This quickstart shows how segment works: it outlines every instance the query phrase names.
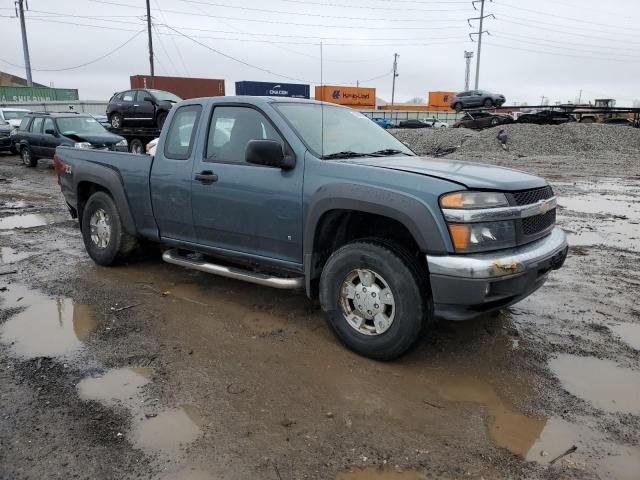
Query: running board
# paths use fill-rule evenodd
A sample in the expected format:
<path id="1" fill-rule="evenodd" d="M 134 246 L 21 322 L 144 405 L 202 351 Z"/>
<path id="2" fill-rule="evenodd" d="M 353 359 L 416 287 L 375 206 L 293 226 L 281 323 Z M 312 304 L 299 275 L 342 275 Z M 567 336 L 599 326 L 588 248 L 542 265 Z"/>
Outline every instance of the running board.
<path id="1" fill-rule="evenodd" d="M 304 277 L 285 278 L 283 277 L 275 277 L 238 268 L 215 264 L 204 261 L 192 260 L 179 255 L 177 249 L 172 249 L 164 252 L 162 257 L 164 261 L 168 263 L 209 273 L 229 278 L 245 281 L 250 283 L 282 289 L 302 289 L 305 285 Z"/>

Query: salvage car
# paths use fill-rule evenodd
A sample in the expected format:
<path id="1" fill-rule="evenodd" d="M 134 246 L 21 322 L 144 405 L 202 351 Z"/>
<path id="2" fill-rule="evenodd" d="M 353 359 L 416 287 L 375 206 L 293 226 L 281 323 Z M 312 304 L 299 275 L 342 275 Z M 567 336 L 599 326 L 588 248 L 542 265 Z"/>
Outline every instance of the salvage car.
<path id="1" fill-rule="evenodd" d="M 151 242 L 164 247 L 163 259 L 171 264 L 275 288 L 305 291 L 310 298 L 318 298 L 331 330 L 348 347 L 365 356 L 385 361 L 400 356 L 418 341 L 425 326 L 438 317 L 461 321 L 516 303 L 538 289 L 564 261 L 568 249 L 564 232 L 555 226 L 556 198 L 546 180 L 524 172 L 476 163 L 417 157 L 408 147 L 360 113 L 346 107 L 308 100 L 261 97 L 215 97 L 185 100 L 173 108 L 164 127 L 154 156 L 58 147 L 54 161 L 56 175 L 72 218 L 77 218 L 87 253 L 98 264 L 108 266 L 129 260 L 136 249 Z"/>
<path id="2" fill-rule="evenodd" d="M 466 112 L 463 116 L 453 124 L 453 128 L 466 128 L 479 130 L 505 124 L 513 123 L 514 121 L 510 115 L 506 114 L 497 114 L 486 112 Z"/>
<path id="3" fill-rule="evenodd" d="M 473 90 L 456 93 L 449 105 L 457 112 L 471 108 L 489 108 L 502 106 L 506 100 L 504 95 L 492 93 L 484 90 Z"/>
<path id="4" fill-rule="evenodd" d="M 57 146 L 67 146 L 75 148 L 121 151 L 127 151 L 127 143 L 125 139 L 108 131 L 96 120 L 90 114 L 81 114 L 70 112 L 65 113 L 36 112 L 25 115 L 19 128 L 12 137 L 16 150 L 21 156 L 24 165 L 31 167 L 36 167 L 39 159 L 53 159 Z"/>
<path id="5" fill-rule="evenodd" d="M 410 128 L 414 129 L 421 128 L 431 128 L 432 124 L 419 119 L 410 119 L 399 122 L 398 127 L 401 128 Z"/>
<path id="6" fill-rule="evenodd" d="M 112 127 L 118 129 L 128 126 L 142 126 L 163 128 L 162 127 L 172 106 L 181 100 L 181 98 L 169 92 L 159 90 L 147 89 L 134 89 L 114 94 L 107 105 L 106 114 Z"/>
<path id="7" fill-rule="evenodd" d="M 6 123 L 10 125 L 14 128 L 18 128 L 21 122 L 23 117 L 31 111 L 27 109 L 15 108 L 0 108 L 0 124 Z"/>
<path id="8" fill-rule="evenodd" d="M 516 123 L 526 123 L 542 125 L 556 125 L 565 123 L 576 122 L 575 116 L 570 113 L 551 110 L 543 110 L 543 111 L 532 113 L 526 113 L 522 114 L 517 118 Z"/>
<path id="9" fill-rule="evenodd" d="M 12 138 L 12 133 L 13 127 L 7 123 L 5 124 L 0 124 L 0 152 L 7 152 L 16 153 Z"/>
<path id="10" fill-rule="evenodd" d="M 389 119 L 383 118 L 374 118 L 373 121 L 379 126 L 385 129 L 392 128 L 396 127 L 395 126 L 394 122 Z"/>

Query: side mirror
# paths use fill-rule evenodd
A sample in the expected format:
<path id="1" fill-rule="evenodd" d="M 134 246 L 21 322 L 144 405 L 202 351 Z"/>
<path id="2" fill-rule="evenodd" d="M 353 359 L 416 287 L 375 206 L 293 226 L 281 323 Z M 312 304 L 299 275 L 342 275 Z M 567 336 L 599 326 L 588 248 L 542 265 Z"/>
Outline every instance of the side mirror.
<path id="1" fill-rule="evenodd" d="M 54 129 L 50 129 L 50 128 L 45 130 L 45 134 L 56 136 L 56 133 Z"/>
<path id="2" fill-rule="evenodd" d="M 155 105 L 156 103 L 156 102 L 153 98 L 149 96 L 145 96 L 142 101 L 149 102 Z"/>
<path id="3" fill-rule="evenodd" d="M 295 160 L 290 156 L 285 154 L 282 144 L 274 140 L 250 140 L 247 146 L 245 158 L 246 163 L 279 168 L 287 170 L 295 167 Z"/>

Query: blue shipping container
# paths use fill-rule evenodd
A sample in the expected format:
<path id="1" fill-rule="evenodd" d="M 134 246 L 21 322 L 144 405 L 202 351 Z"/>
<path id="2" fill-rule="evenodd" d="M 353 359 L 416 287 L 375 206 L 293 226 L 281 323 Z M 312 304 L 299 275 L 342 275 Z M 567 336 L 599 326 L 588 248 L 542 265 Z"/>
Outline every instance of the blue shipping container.
<path id="1" fill-rule="evenodd" d="M 310 99 L 310 86 L 303 84 L 277 83 L 273 82 L 240 81 L 235 83 L 236 95 L 267 96 L 277 96 Z"/>

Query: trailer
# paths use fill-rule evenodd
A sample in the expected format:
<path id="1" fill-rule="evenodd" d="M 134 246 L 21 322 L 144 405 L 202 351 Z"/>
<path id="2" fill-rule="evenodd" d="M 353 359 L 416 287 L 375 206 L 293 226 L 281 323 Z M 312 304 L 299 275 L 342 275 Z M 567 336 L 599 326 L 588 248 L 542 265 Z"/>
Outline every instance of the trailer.
<path id="1" fill-rule="evenodd" d="M 117 128 L 109 127 L 108 130 L 113 133 L 124 137 L 128 143 L 129 152 L 136 154 L 145 154 L 147 144 L 152 140 L 160 137 L 161 129 L 157 128 L 135 127 L 129 127 Z"/>

